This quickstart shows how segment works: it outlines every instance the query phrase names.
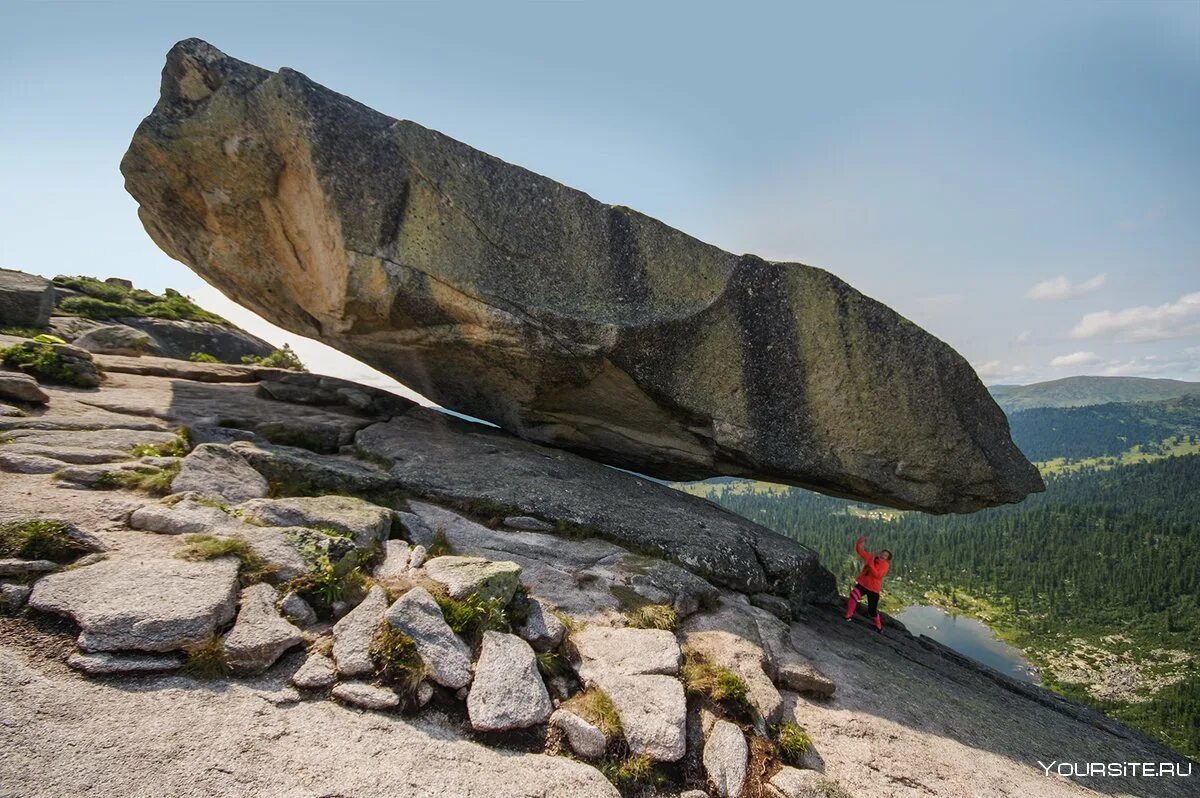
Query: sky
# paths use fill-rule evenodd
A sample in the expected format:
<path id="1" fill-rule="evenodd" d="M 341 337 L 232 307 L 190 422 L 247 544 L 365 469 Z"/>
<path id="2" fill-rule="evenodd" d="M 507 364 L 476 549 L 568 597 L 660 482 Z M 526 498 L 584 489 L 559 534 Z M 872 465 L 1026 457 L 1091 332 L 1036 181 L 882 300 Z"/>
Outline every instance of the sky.
<path id="1" fill-rule="evenodd" d="M 229 300 L 157 249 L 142 229 L 117 167 L 134 130 L 156 101 L 163 56 L 176 40 L 198 36 L 234 56 L 271 69 L 287 66 L 391 116 L 412 120 L 610 202 L 633 207 L 724 249 L 824 267 L 959 349 L 987 383 L 1026 383 L 1078 374 L 1133 375 L 1200 380 L 1200 2 L 882 3 L 601 3 L 0 3 L 0 266 L 38 273 L 125 277 L 154 292 L 171 286 L 258 335 L 295 347 L 313 370 L 387 386 L 388 378 L 322 345 L 273 327 Z"/>

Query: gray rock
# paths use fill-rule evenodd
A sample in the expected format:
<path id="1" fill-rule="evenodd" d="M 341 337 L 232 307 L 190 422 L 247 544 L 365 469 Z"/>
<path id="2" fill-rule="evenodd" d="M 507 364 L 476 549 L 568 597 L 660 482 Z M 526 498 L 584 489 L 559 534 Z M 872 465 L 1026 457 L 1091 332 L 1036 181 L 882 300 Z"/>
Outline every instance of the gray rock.
<path id="1" fill-rule="evenodd" d="M 271 585 L 259 583 L 246 588 L 241 593 L 239 610 L 233 628 L 222 640 L 230 664 L 235 671 L 242 673 L 258 673 L 270 667 L 287 650 L 304 642 L 304 638 L 300 630 L 280 615 L 275 606 L 277 594 Z"/>
<path id="2" fill-rule="evenodd" d="M 305 484 L 315 490 L 333 493 L 359 493 L 388 487 L 394 483 L 386 472 L 358 461 L 318 454 L 302 448 L 254 443 L 249 441 L 240 441 L 230 445 L 237 451 L 258 471 L 270 481 Z"/>
<path id="3" fill-rule="evenodd" d="M 784 688 L 801 693 L 807 693 L 823 698 L 830 698 L 836 690 L 836 683 L 811 664 L 795 656 L 780 664 L 777 672 L 776 681 Z"/>
<path id="4" fill-rule="evenodd" d="M 410 551 L 409 558 L 408 567 L 413 570 L 422 568 L 427 560 L 427 551 L 425 546 L 419 544 L 413 546 Z"/>
<path id="5" fill-rule="evenodd" d="M 829 794 L 822 784 L 824 777 L 815 770 L 802 770 L 792 767 L 784 766 L 769 779 L 768 786 L 775 791 L 771 798 L 824 798 Z"/>
<path id="6" fill-rule="evenodd" d="M 119 552 L 92 566 L 51 574 L 38 581 L 28 602 L 33 609 L 70 616 L 80 627 L 79 646 L 88 652 L 133 650 L 155 652 L 173 651 L 211 638 L 215 630 L 233 618 L 237 600 L 237 560 L 229 557 L 195 563 L 168 555 Z"/>
<path id="7" fill-rule="evenodd" d="M 105 652 L 90 654 L 74 652 L 67 659 L 68 666 L 92 676 L 169 671 L 181 668 L 182 660 L 176 655 L 132 654 L 120 654 Z"/>
<path id="8" fill-rule="evenodd" d="M 572 634 L 571 641 L 578 657 L 577 671 L 583 681 L 590 681 L 609 671 L 626 675 L 647 674 L 677 674 L 680 665 L 681 651 L 675 637 L 670 631 L 650 629 L 616 628 L 589 625 Z"/>
<path id="9" fill-rule="evenodd" d="M 427 681 L 422 681 L 418 686 L 416 697 L 417 706 L 423 708 L 431 701 L 434 696 L 434 687 Z"/>
<path id="10" fill-rule="evenodd" d="M 709 798 L 708 793 L 702 790 L 688 790 L 680 794 L 679 798 Z"/>
<path id="11" fill-rule="evenodd" d="M 94 361 L 91 353 L 68 344 L 42 344 L 31 341 L 24 341 L 13 346 L 23 349 L 37 351 L 48 345 L 53 351 L 57 360 L 56 368 L 68 374 L 67 380 L 55 375 L 52 379 L 43 374 L 38 375 L 48 382 L 62 382 L 76 387 L 91 388 L 99 387 L 100 381 L 100 373 Z"/>
<path id="12" fill-rule="evenodd" d="M 391 510 L 351 496 L 327 495 L 323 496 L 270 499 L 253 499 L 239 504 L 237 508 L 248 521 L 269 526 L 289 527 L 295 526 L 330 529 L 350 535 L 356 547 L 365 550 L 387 540 L 392 518 Z"/>
<path id="13" fill-rule="evenodd" d="M 325 341 L 400 380 L 445 407 L 496 423 L 525 438 L 570 448 L 610 464 L 669 479 L 698 479 L 720 474 L 755 477 L 911 509 L 962 512 L 1020 499 L 1043 485 L 1036 471 L 1011 441 L 1005 417 L 965 359 L 943 342 L 820 268 L 726 253 L 630 209 L 606 204 L 417 125 L 378 114 L 287 69 L 273 74 L 224 55 L 206 43 L 188 39 L 169 52 L 159 102 L 139 127 L 121 164 L 126 184 L 154 241 L 226 294 L 287 329 Z M 271 152 L 271 158 L 230 157 L 225 145 L 235 137 L 245 152 Z M 202 197 L 200 187 L 221 186 L 221 198 Z M 295 177 L 281 198 L 280 173 Z"/>
<path id="14" fill-rule="evenodd" d="M 278 401 L 321 406 L 341 406 L 376 417 L 385 418 L 403 413 L 414 405 L 413 401 L 384 390 L 337 378 L 307 373 L 280 373 L 262 381 L 259 386 L 260 393 Z"/>
<path id="15" fill-rule="evenodd" d="M 210 354 L 223 364 L 241 364 L 244 356 L 265 357 L 275 349 L 271 344 L 232 325 L 188 320 L 176 320 L 149 318 L 128 318 L 120 320 L 123 324 L 148 336 L 152 353 L 158 356 L 186 361 L 195 352 Z"/>
<path id="16" fill-rule="evenodd" d="M 253 431 L 225 427 L 213 424 L 195 424 L 190 427 L 189 431 L 192 442 L 197 445 L 211 443 L 228 445 L 240 441 L 252 441 L 257 437 Z"/>
<path id="17" fill-rule="evenodd" d="M 31 586 L 19 583 L 0 582 L 0 607 L 9 612 L 14 612 L 22 607 L 27 600 L 32 590 Z"/>
<path id="18" fill-rule="evenodd" d="M 72 343 L 75 346 L 95 354 L 109 354 L 139 357 L 149 350 L 152 344 L 152 338 L 144 332 L 122 324 L 115 324 L 97 327 L 76 338 Z"/>
<path id="19" fill-rule="evenodd" d="M 340 677 L 351 677 L 368 675 L 374 672 L 374 667 L 370 654 L 370 645 L 387 609 L 387 595 L 382 587 L 373 586 L 361 603 L 342 618 L 333 627 L 334 644 L 332 652 Z"/>
<path id="20" fill-rule="evenodd" d="M 588 759 L 598 759 L 604 756 L 607 748 L 607 741 L 604 734 L 600 729 L 568 709 L 558 709 L 550 716 L 550 724 L 560 729 L 566 737 L 572 751 L 579 756 Z"/>
<path id="21" fill-rule="evenodd" d="M 415 587 L 407 592 L 387 609 L 386 618 L 393 627 L 409 636 L 413 641 L 430 678 L 439 684 L 452 689 L 464 688 L 471 681 L 470 662 L 470 650 L 452 631 L 432 595 L 425 588 Z"/>
<path id="22" fill-rule="evenodd" d="M 646 756 L 655 761 L 674 762 L 683 757 L 686 747 L 686 696 L 682 685 L 675 677 L 662 675 L 624 675 L 611 670 L 599 673 L 593 681 L 611 700 L 620 718 L 622 729 L 631 753 Z"/>
<path id="23" fill-rule="evenodd" d="M 314 625 L 318 620 L 318 616 L 309 603 L 295 592 L 288 592 L 280 603 L 280 609 L 284 616 L 302 628 Z"/>
<path id="24" fill-rule="evenodd" d="M 668 605 L 674 609 L 680 618 L 693 614 L 702 607 L 715 604 L 720 592 L 709 582 L 674 564 L 651 558 L 643 558 L 634 565 L 638 571 L 629 581 L 630 588 L 651 603 Z"/>
<path id="25" fill-rule="evenodd" d="M 478 557 L 442 556 L 427 561 L 422 567 L 429 578 L 445 586 L 451 598 L 461 599 L 474 594 L 484 599 L 497 599 L 502 604 L 507 604 L 512 598 L 520 584 L 520 567 L 515 563 L 508 561 L 497 562 Z"/>
<path id="26" fill-rule="evenodd" d="M 517 633 L 531 645 L 535 651 L 548 652 L 556 650 L 561 643 L 566 633 L 566 626 L 541 599 L 532 596 L 528 597 L 528 617 L 517 629 Z"/>
<path id="27" fill-rule="evenodd" d="M 55 571 L 60 567 L 58 563 L 46 560 L 29 560 L 13 558 L 2 558 L 0 562 L 0 577 L 24 577 L 34 575 L 38 575 Z"/>
<path id="28" fill-rule="evenodd" d="M 311 652 L 298 670 L 291 677 L 292 684 L 299 688 L 316 690 L 330 688 L 337 680 L 337 673 L 335 665 L 332 659 L 325 655 L 317 652 Z"/>
<path id="29" fill-rule="evenodd" d="M 29 375 L 17 372 L 0 372 L 0 399 L 38 404 L 44 404 L 49 401 L 49 396 L 40 387 L 36 379 Z"/>
<path id="30" fill-rule="evenodd" d="M 701 655 L 713 663 L 730 669 L 746 683 L 748 688 L 748 700 L 759 716 L 758 722 L 760 727 L 778 722 L 783 709 L 783 700 L 770 675 L 772 669 L 753 612 L 759 612 L 779 624 L 771 615 L 727 596 L 718 610 L 695 614 L 682 623 L 678 633 L 681 644 Z"/>
<path id="31" fill-rule="evenodd" d="M 747 773 L 749 750 L 744 735 L 739 727 L 725 720 L 717 720 L 708 736 L 704 746 L 702 758 L 705 772 L 717 798 L 737 798 L 741 794 Z"/>
<path id="32" fill-rule="evenodd" d="M 475 677 L 467 699 L 468 717 L 473 728 L 480 731 L 501 731 L 528 727 L 545 722 L 553 710 L 549 696 L 538 670 L 534 651 L 525 641 L 514 635 L 490 631 L 485 631 L 483 637 L 480 655 L 476 666 Z"/>
<path id="33" fill-rule="evenodd" d="M 554 524 L 529 516 L 509 516 L 504 519 L 504 525 L 510 528 L 526 531 L 535 532 L 553 532 L 555 528 Z"/>
<path id="34" fill-rule="evenodd" d="M 757 593 L 750 596 L 750 600 L 751 604 L 767 611 L 781 620 L 785 622 L 790 622 L 792 613 L 789 606 L 786 601 L 776 596 L 764 593 Z"/>
<path id="35" fill-rule="evenodd" d="M 7 450 L 12 446 L 0 447 L 0 470 L 12 473 L 27 474 L 52 474 L 63 468 L 63 462 L 43 456 L 15 453 Z"/>
<path id="36" fill-rule="evenodd" d="M 385 579 L 402 577 L 408 573 L 410 553 L 409 545 L 405 541 L 393 539 L 386 541 L 383 550 L 383 560 L 375 567 L 374 576 L 378 579 Z"/>
<path id="37" fill-rule="evenodd" d="M 180 472 L 172 483 L 172 492 L 193 492 L 231 504 L 235 504 L 267 496 L 268 482 L 250 466 L 242 456 L 228 446 L 210 443 L 197 445 L 181 462 Z M 280 526 L 289 526 L 292 524 L 276 524 Z"/>
<path id="38" fill-rule="evenodd" d="M 0 268 L 0 326 L 43 328 L 48 325 L 54 305 L 54 294 L 53 285 L 50 281 L 38 276 L 14 270 Z"/>
<path id="39" fill-rule="evenodd" d="M 331 694 L 336 700 L 361 708 L 371 710 L 381 710 L 394 709 L 400 705 L 400 697 L 391 689 L 355 682 L 341 682 L 334 687 Z"/>
<path id="40" fill-rule="evenodd" d="M 433 540 L 436 532 L 428 526 L 420 517 L 414 513 L 400 511 L 396 513 L 396 517 L 407 534 L 409 542 L 427 547 Z"/>

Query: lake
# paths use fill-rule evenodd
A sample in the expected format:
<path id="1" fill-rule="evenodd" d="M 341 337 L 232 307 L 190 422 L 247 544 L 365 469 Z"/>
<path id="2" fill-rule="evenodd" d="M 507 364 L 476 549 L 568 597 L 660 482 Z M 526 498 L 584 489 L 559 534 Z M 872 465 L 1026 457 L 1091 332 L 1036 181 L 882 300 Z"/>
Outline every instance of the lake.
<path id="1" fill-rule="evenodd" d="M 925 605 L 910 605 L 895 616 L 915 635 L 922 634 L 946 646 L 999 672 L 1025 682 L 1039 685 L 1040 679 L 1020 650 L 997 638 L 987 626 L 976 619 L 960 615 L 953 615 L 935 606 Z"/>

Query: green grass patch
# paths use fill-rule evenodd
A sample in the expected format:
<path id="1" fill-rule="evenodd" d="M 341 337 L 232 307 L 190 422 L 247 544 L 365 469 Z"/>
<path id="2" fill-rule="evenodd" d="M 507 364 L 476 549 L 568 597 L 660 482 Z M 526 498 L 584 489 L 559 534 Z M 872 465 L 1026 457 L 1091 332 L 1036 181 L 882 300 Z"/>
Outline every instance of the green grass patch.
<path id="1" fill-rule="evenodd" d="M 727 667 L 715 664 L 699 653 L 687 650 L 680 674 L 686 690 L 689 694 L 705 698 L 723 706 L 739 711 L 749 712 L 751 708 L 748 699 L 748 686 L 743 679 Z"/>
<path id="2" fill-rule="evenodd" d="M 620 792 L 626 793 L 659 785 L 663 779 L 648 756 L 631 754 L 619 759 L 606 759 L 599 764 L 600 771 Z"/>
<path id="3" fill-rule="evenodd" d="M 606 739 L 613 740 L 621 733 L 621 724 L 619 715 L 611 699 L 600 689 L 593 685 L 576 694 L 563 703 L 562 707 L 572 712 L 598 728 L 605 735 Z"/>
<path id="4" fill-rule="evenodd" d="M 246 541 L 240 538 L 195 534 L 184 537 L 185 547 L 175 554 L 178 558 L 193 561 L 204 561 L 229 556 L 236 557 L 239 562 L 238 574 L 242 585 L 248 585 L 267 580 L 274 575 L 275 569 L 256 553 Z"/>
<path id="5" fill-rule="evenodd" d="M 219 635 L 214 635 L 211 639 L 185 648 L 186 660 L 184 666 L 184 672 L 196 678 L 210 680 L 228 678 L 232 673 L 232 668 L 228 660 L 228 656 Z"/>
<path id="6" fill-rule="evenodd" d="M 452 555 L 454 550 L 449 541 L 444 530 L 439 526 L 435 531 L 432 541 L 426 548 L 427 552 L 427 559 L 432 559 L 436 557 Z"/>
<path id="7" fill-rule="evenodd" d="M 68 535 L 67 526 L 63 521 L 39 519 L 25 519 L 0 524 L 0 557 L 8 557 L 35 560 L 48 560 L 61 563 L 67 563 L 85 553 L 88 549 Z"/>
<path id="8" fill-rule="evenodd" d="M 33 339 L 45 333 L 44 329 L 20 326 L 0 326 L 0 334 Z"/>
<path id="9" fill-rule="evenodd" d="M 24 342 L 0 350 L 0 363 L 33 374 L 40 380 L 79 387 L 95 387 L 90 379 L 90 375 L 82 375 L 67 366 L 67 360 L 53 344 L 36 342 Z"/>
<path id="10" fill-rule="evenodd" d="M 82 295 L 68 297 L 58 304 L 58 312 L 102 320 L 131 317 L 145 317 L 206 322 L 228 326 L 227 320 L 198 306 L 188 297 L 170 288 L 166 289 L 161 296 L 145 290 L 131 289 L 83 276 L 72 277 L 60 276 L 53 279 L 56 285 L 77 291 Z"/>
<path id="11" fill-rule="evenodd" d="M 414 695 L 425 674 L 425 667 L 411 638 L 404 633 L 394 628 L 385 620 L 379 627 L 371 641 L 369 652 L 374 665 L 376 674 L 380 681 L 393 687 L 404 696 Z"/>
<path id="12" fill-rule="evenodd" d="M 677 612 L 671 606 L 659 604 L 648 604 L 625 613 L 626 622 L 630 627 L 642 629 L 655 629 L 673 631 L 678 627 L 679 619 Z"/>
<path id="13" fill-rule="evenodd" d="M 326 552 L 319 552 L 312 555 L 310 571 L 289 581 L 285 587 L 301 596 L 323 617 L 329 617 L 333 604 L 340 601 L 354 601 L 366 595 L 367 580 L 360 567 L 357 552 L 350 552 L 334 562 Z"/>
<path id="14" fill-rule="evenodd" d="M 775 740 L 780 757 L 788 764 L 799 767 L 803 757 L 812 747 L 811 737 L 797 724 L 789 720 L 779 725 L 776 729 Z"/>
<path id="15" fill-rule="evenodd" d="M 186 429 L 182 428 L 177 432 L 176 438 L 170 442 L 138 444 L 131 449 L 131 454 L 136 457 L 181 457 L 186 455 L 190 449 L 189 437 Z"/>
<path id="16" fill-rule="evenodd" d="M 110 471 L 104 472 L 96 482 L 96 486 L 102 489 L 124 489 L 144 492 L 156 496 L 166 496 L 171 492 L 170 488 L 181 467 L 180 463 L 176 462 L 159 468 L 147 467 L 143 469 Z"/>
<path id="17" fill-rule="evenodd" d="M 191 352 L 188 357 L 188 361 L 199 363 L 219 363 L 220 361 L 214 356 L 205 352 Z"/>
<path id="18" fill-rule="evenodd" d="M 506 606 L 497 598 L 483 598 L 476 594 L 472 594 L 462 599 L 455 599 L 446 595 L 435 595 L 435 599 L 442 611 L 447 623 L 455 633 L 462 635 L 477 644 L 485 631 L 510 632 L 511 622 Z"/>
<path id="19" fill-rule="evenodd" d="M 561 652 L 553 651 L 551 652 L 538 652 L 535 656 L 538 669 L 545 679 L 550 679 L 564 675 L 572 670 L 566 657 Z"/>
<path id="20" fill-rule="evenodd" d="M 285 343 L 282 348 L 275 349 L 266 356 L 248 355 L 242 357 L 242 364 L 255 365 L 264 367 L 285 369 L 302 372 L 309 371 L 289 345 Z"/>

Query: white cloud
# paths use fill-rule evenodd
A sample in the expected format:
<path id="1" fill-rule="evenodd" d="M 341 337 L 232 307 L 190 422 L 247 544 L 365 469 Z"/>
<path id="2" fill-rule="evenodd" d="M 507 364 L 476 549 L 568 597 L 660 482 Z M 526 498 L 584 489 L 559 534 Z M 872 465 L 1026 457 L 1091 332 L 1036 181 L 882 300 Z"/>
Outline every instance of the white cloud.
<path id="1" fill-rule="evenodd" d="M 1089 365 L 1097 363 L 1101 360 L 1094 352 L 1079 351 L 1070 354 L 1058 356 L 1054 358 L 1050 361 L 1050 366 L 1059 367 L 1069 366 L 1069 367 Z"/>
<path id="2" fill-rule="evenodd" d="M 977 364 L 972 364 L 981 380 L 991 380 L 1018 377 L 1027 374 L 1029 370 L 1025 365 L 1019 365 L 1007 366 L 997 359 Z"/>
<path id="3" fill-rule="evenodd" d="M 1063 275 L 1047 280 L 1038 283 L 1028 290 L 1027 297 L 1034 300 L 1049 301 L 1054 301 L 1078 298 L 1095 292 L 1105 285 L 1107 278 L 1106 274 L 1102 273 L 1079 283 L 1073 283 L 1070 279 Z"/>
<path id="4" fill-rule="evenodd" d="M 1021 344 L 1025 344 L 1029 342 L 1033 336 L 1033 332 L 1030 330 L 1023 330 L 1017 335 L 1016 339 L 1016 343 Z"/>
<path id="5" fill-rule="evenodd" d="M 1112 334 L 1120 342 L 1142 342 L 1182 337 L 1200 333 L 1200 291 L 1182 295 L 1177 301 L 1155 306 L 1139 306 L 1116 311 L 1105 310 L 1084 315 L 1070 332 L 1070 338 L 1083 339 Z"/>

